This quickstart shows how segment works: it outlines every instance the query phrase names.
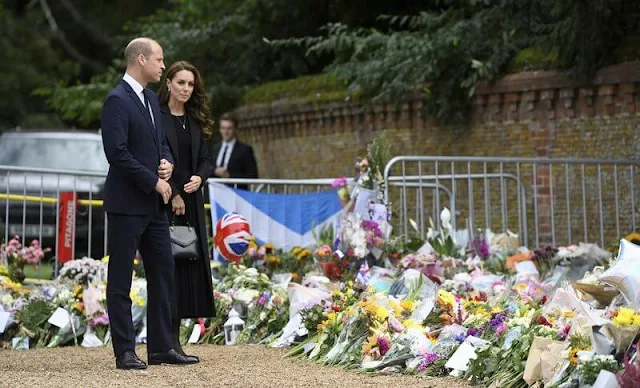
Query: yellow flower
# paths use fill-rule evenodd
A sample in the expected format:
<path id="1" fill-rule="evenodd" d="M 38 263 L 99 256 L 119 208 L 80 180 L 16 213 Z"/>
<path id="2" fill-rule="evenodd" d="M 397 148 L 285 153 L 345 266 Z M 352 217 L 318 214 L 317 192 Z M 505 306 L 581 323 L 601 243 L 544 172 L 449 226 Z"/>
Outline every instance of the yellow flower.
<path id="1" fill-rule="evenodd" d="M 278 265 L 281 263 L 281 259 L 277 256 L 273 255 L 271 255 L 267 257 L 267 262 L 270 264 Z"/>
<path id="2" fill-rule="evenodd" d="M 574 311 L 569 310 L 562 312 L 562 316 L 565 318 L 573 318 L 575 315 Z"/>
<path id="3" fill-rule="evenodd" d="M 412 319 L 408 319 L 402 322 L 403 326 L 407 329 L 413 329 L 424 330 L 424 328 L 421 324 L 417 322 Z"/>
<path id="4" fill-rule="evenodd" d="M 502 309 L 498 307 L 494 307 L 491 311 L 493 313 L 498 313 L 502 312 Z"/>
<path id="5" fill-rule="evenodd" d="M 386 308 L 381 306 L 378 306 L 375 312 L 376 319 L 379 321 L 383 321 L 387 319 L 389 315 L 389 314 Z"/>
<path id="6" fill-rule="evenodd" d="M 140 260 L 136 258 L 135 258 L 133 262 L 136 266 L 140 264 Z"/>
<path id="7" fill-rule="evenodd" d="M 415 304 L 413 300 L 403 300 L 401 303 L 401 307 L 406 311 L 411 312 L 414 310 L 415 306 Z"/>
<path id="8" fill-rule="evenodd" d="M 635 313 L 633 317 L 632 324 L 634 326 L 640 326 L 640 315 L 636 314 Z"/>
<path id="9" fill-rule="evenodd" d="M 372 335 L 367 338 L 367 343 L 366 341 L 363 345 L 362 351 L 363 355 L 367 355 L 373 348 L 377 346 L 378 341 L 378 337 L 376 335 Z"/>
<path id="10" fill-rule="evenodd" d="M 327 321 L 329 322 L 334 321 L 336 317 L 336 313 L 334 312 L 332 312 L 327 315 Z"/>
<path id="11" fill-rule="evenodd" d="M 291 252 L 294 255 L 298 255 L 302 250 L 302 248 L 298 247 L 294 247 Z"/>
<path id="12" fill-rule="evenodd" d="M 76 286 L 73 291 L 73 293 L 74 297 L 79 298 L 81 296 L 83 289 L 84 288 L 80 285 L 76 285 Z"/>
<path id="13" fill-rule="evenodd" d="M 634 324 L 635 317 L 636 315 L 634 309 L 626 308 L 622 307 L 618 312 L 617 316 L 613 318 L 612 322 L 618 326 L 630 326 Z"/>
<path id="14" fill-rule="evenodd" d="M 273 250 L 275 249 L 274 245 L 270 243 L 267 243 L 262 246 L 267 250 Z"/>
<path id="15" fill-rule="evenodd" d="M 394 300 L 390 300 L 388 303 L 393 310 L 395 315 L 398 316 L 402 315 L 403 309 L 400 304 L 399 304 Z"/>
<path id="16" fill-rule="evenodd" d="M 525 283 L 519 283 L 514 286 L 514 290 L 521 292 L 526 291 L 528 287 L 529 286 Z"/>
<path id="17" fill-rule="evenodd" d="M 453 307 L 455 304 L 455 298 L 452 293 L 449 292 L 441 289 L 439 290 L 438 291 L 438 302 L 444 307 Z"/>
<path id="18" fill-rule="evenodd" d="M 432 343 L 433 344 L 435 345 L 437 342 L 437 337 L 435 335 L 431 334 L 430 335 L 429 333 L 428 338 Z"/>
<path id="19" fill-rule="evenodd" d="M 480 315 L 489 315 L 486 310 L 485 308 L 481 307 L 476 310 L 475 314 Z"/>
<path id="20" fill-rule="evenodd" d="M 338 289 L 334 289 L 332 292 L 332 297 L 338 297 L 340 295 L 340 291 Z"/>

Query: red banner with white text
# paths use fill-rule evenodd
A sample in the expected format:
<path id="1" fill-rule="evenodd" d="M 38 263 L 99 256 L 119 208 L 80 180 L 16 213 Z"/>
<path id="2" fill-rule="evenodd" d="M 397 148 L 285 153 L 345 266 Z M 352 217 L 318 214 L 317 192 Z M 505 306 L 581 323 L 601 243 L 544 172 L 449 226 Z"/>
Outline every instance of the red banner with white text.
<path id="1" fill-rule="evenodd" d="M 59 263 L 64 263 L 73 259 L 73 249 L 75 241 L 75 234 L 76 210 L 77 206 L 75 193 L 71 192 L 61 192 L 59 198 L 58 229 L 58 236 L 56 257 Z"/>

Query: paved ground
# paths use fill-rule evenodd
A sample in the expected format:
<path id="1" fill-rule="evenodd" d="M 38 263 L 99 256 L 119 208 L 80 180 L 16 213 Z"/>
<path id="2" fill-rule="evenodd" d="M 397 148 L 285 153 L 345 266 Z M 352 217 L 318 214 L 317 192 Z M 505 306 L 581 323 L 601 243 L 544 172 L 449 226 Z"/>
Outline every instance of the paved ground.
<path id="1" fill-rule="evenodd" d="M 115 369 L 111 348 L 90 349 L 71 347 L 52 349 L 40 349 L 25 351 L 0 350 L 0 386 L 5 387 L 212 387 L 279 387 L 346 387 L 350 388 L 419 387 L 450 388 L 467 387 L 462 381 L 449 379 L 421 379 L 409 376 L 369 376 L 335 367 L 324 367 L 308 361 L 283 358 L 284 351 L 257 346 L 230 347 L 207 345 L 186 347 L 187 352 L 199 356 L 202 361 L 199 365 L 185 367 L 163 366 L 154 366 L 144 371 L 119 371 Z M 143 346 L 138 349 L 139 356 L 146 361 L 146 351 Z"/>

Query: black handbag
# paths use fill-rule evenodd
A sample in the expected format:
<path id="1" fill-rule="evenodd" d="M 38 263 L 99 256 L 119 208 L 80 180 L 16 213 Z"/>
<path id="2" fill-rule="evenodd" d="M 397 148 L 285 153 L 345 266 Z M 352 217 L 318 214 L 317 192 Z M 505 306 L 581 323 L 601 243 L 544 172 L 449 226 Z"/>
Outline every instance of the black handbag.
<path id="1" fill-rule="evenodd" d="M 190 225 L 187 217 L 184 215 L 187 220 L 187 226 L 176 226 L 175 223 L 175 214 L 174 214 L 170 228 L 170 234 L 172 253 L 175 260 L 195 260 L 198 256 L 198 251 L 197 247 L 198 241 L 198 237 L 195 228 Z"/>

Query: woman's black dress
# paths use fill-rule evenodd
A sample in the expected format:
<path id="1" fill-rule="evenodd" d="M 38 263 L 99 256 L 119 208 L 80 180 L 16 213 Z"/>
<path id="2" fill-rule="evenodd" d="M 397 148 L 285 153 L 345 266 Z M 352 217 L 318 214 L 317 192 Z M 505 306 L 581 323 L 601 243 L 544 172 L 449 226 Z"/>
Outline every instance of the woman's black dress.
<path id="1" fill-rule="evenodd" d="M 207 268 L 210 264 L 209 260 L 204 259 L 209 257 L 208 252 L 203 252 L 203 244 L 198 244 L 199 257 L 191 260 L 176 260 L 175 264 L 177 308 L 178 318 L 190 318 L 209 317 L 215 315 L 211 283 L 210 273 Z M 177 140 L 177 158 L 172 176 L 173 181 L 185 203 L 185 215 L 177 216 L 172 212 L 170 206 L 168 215 L 170 223 L 177 225 L 190 225 L 196 228 L 200 243 L 207 240 L 206 229 L 203 231 L 199 224 L 198 210 L 204 212 L 204 208 L 198 209 L 197 206 L 203 207 L 202 195 L 199 190 L 194 193 L 184 193 L 184 185 L 189 182 L 191 176 L 196 174 L 192 166 L 193 152 L 192 136 L 191 131 L 195 129 L 190 127 L 189 120 L 185 120 L 185 116 L 172 116 Z M 202 184 L 205 184 L 206 178 L 204 176 Z M 181 125 L 185 123 L 186 129 Z"/>

